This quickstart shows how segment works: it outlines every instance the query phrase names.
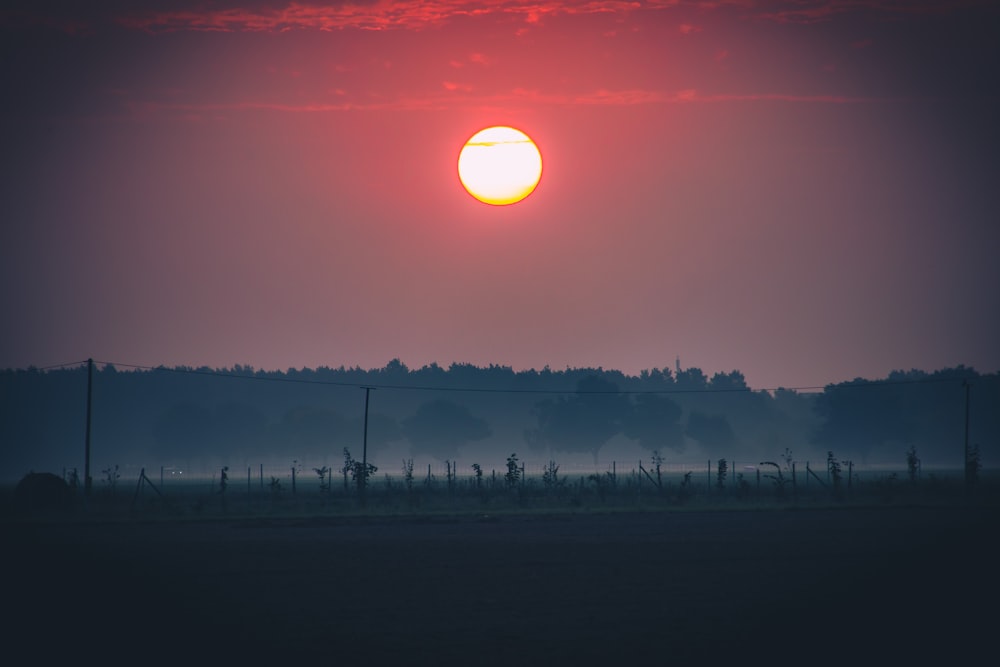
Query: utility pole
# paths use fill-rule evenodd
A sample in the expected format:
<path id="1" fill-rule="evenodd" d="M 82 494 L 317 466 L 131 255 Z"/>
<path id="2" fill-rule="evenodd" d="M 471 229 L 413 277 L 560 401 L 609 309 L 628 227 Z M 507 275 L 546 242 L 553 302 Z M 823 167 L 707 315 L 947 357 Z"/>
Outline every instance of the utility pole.
<path id="1" fill-rule="evenodd" d="M 92 395 L 93 359 L 88 357 L 87 364 L 88 371 L 87 380 L 86 426 L 85 439 L 85 475 L 84 486 L 85 496 L 89 497 L 91 492 L 92 482 L 90 471 L 91 427 Z"/>
<path id="2" fill-rule="evenodd" d="M 362 507 L 365 505 L 368 470 L 367 461 L 367 441 L 368 425 L 369 403 L 370 393 L 371 387 L 364 387 L 365 391 L 365 404 L 364 419 L 363 440 L 362 463 L 360 494 Z"/>

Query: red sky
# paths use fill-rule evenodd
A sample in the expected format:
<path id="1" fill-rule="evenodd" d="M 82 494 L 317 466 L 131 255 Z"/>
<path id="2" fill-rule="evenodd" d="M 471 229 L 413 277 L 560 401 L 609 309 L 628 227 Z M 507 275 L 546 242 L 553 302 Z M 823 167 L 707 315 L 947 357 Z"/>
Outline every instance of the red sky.
<path id="1" fill-rule="evenodd" d="M 90 357 L 124 363 L 259 367 L 382 366 L 396 356 L 408 364 L 493 363 L 522 368 L 599 366 L 633 372 L 680 363 L 712 372 L 740 369 L 753 387 L 816 385 L 900 369 L 971 365 L 984 372 L 1000 370 L 998 90 L 1000 12 L 987 1 L 784 0 L 529 2 L 423 2 L 295 3 L 261 2 L 30 3 L 0 11 L 2 202 L 0 307 L 4 314 L 0 367 L 40 366 Z M 533 137 L 543 154 L 544 172 L 536 193 L 513 207 L 487 207 L 463 192 L 456 173 L 457 154 L 471 133 L 493 124 L 515 125 Z"/>

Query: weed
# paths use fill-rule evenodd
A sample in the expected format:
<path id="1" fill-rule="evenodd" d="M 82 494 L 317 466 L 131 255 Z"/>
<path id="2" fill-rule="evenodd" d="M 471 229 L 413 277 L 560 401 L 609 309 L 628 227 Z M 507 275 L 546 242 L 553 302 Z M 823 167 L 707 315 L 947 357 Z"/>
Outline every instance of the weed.
<path id="1" fill-rule="evenodd" d="M 743 473 L 736 473 L 737 489 L 738 497 L 743 498 L 749 495 L 750 489 L 750 484 L 746 480 Z"/>
<path id="2" fill-rule="evenodd" d="M 119 469 L 119 465 L 115 464 L 113 467 L 109 467 L 101 471 L 104 476 L 103 482 L 109 494 L 113 496 L 120 476 Z"/>
<path id="3" fill-rule="evenodd" d="M 832 451 L 828 451 L 827 464 L 827 468 L 832 484 L 834 497 L 839 499 L 842 495 L 842 491 L 841 487 L 842 481 L 842 470 L 841 463 L 837 460 Z"/>
<path id="4" fill-rule="evenodd" d="M 775 472 L 773 473 L 764 473 L 762 476 L 771 480 L 774 484 L 776 496 L 779 498 L 783 498 L 785 494 L 785 485 L 790 481 L 784 476 L 781 468 L 776 462 L 766 461 L 759 464 L 761 466 L 769 466 L 774 468 Z"/>
<path id="5" fill-rule="evenodd" d="M 507 459 L 506 465 L 507 469 L 505 476 L 506 485 L 508 489 L 516 487 L 521 479 L 521 470 L 518 464 L 519 461 L 516 453 L 512 453 Z"/>
<path id="6" fill-rule="evenodd" d="M 910 449 L 906 452 L 907 471 L 911 483 L 916 482 L 918 477 L 921 465 L 921 462 L 917 455 L 916 447 L 911 445 Z"/>
<path id="7" fill-rule="evenodd" d="M 684 475 L 683 479 L 679 487 L 677 498 L 678 504 L 683 505 L 686 500 L 691 496 L 693 491 L 692 484 L 692 471 L 688 471 Z"/>
<path id="8" fill-rule="evenodd" d="M 344 471 L 351 473 L 352 480 L 357 485 L 360 491 L 362 486 L 366 486 L 368 481 L 378 469 L 374 464 L 354 460 L 348 448 L 343 449 L 345 458 Z"/>
<path id="9" fill-rule="evenodd" d="M 314 472 L 318 475 L 320 482 L 320 491 L 322 492 L 330 490 L 330 482 L 327 476 L 332 472 L 329 467 L 325 466 L 319 468 L 313 468 Z"/>
<path id="10" fill-rule="evenodd" d="M 662 490 L 662 478 L 661 467 L 664 459 L 663 458 L 658 450 L 653 450 L 651 458 L 651 463 L 656 473 L 656 479 L 658 488 Z"/>
<path id="11" fill-rule="evenodd" d="M 717 468 L 716 485 L 719 490 L 723 490 L 725 486 L 725 483 L 728 472 L 728 464 L 725 458 L 720 458 L 717 463 Z"/>
<path id="12" fill-rule="evenodd" d="M 408 493 L 412 492 L 413 480 L 413 469 L 414 465 L 412 457 L 409 459 L 404 459 L 403 462 L 402 470 L 404 477 L 404 483 Z"/>
<path id="13" fill-rule="evenodd" d="M 552 489 L 560 485 L 561 481 L 558 477 L 558 473 L 559 467 L 554 460 L 550 460 L 544 469 L 543 476 L 543 483 L 547 489 Z"/>
<path id="14" fill-rule="evenodd" d="M 608 494 L 614 486 L 615 482 L 614 475 L 610 472 L 606 472 L 602 474 L 595 473 L 589 476 L 588 480 L 594 483 L 596 491 L 602 503 L 605 502 Z"/>
<path id="15" fill-rule="evenodd" d="M 794 462 L 793 454 L 790 448 L 786 447 L 781 457 L 784 462 L 784 469 L 786 472 L 791 471 L 792 465 Z"/>
<path id="16" fill-rule="evenodd" d="M 975 486 L 978 481 L 980 471 L 982 466 L 980 458 L 980 452 L 978 444 L 970 450 L 967 458 L 965 467 L 966 479 L 966 483 L 969 488 Z"/>

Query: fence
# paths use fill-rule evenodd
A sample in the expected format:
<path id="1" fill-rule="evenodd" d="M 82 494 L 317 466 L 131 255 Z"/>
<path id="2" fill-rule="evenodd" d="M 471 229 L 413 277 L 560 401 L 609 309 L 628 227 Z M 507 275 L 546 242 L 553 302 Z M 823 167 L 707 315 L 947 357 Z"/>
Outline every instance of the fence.
<path id="1" fill-rule="evenodd" d="M 686 509 L 734 509 L 785 506 L 821 506 L 833 503 L 853 505 L 967 502 L 970 498 L 962 470 L 925 470 L 911 479 L 906 472 L 879 466 L 847 466 L 838 473 L 825 465 L 817 471 L 809 462 L 789 462 L 787 466 L 758 465 L 733 466 L 720 475 L 718 462 L 661 465 L 659 470 L 643 461 L 626 466 L 616 461 L 586 471 L 518 462 L 512 468 L 481 470 L 481 475 L 462 471 L 449 462 L 414 465 L 411 477 L 402 472 L 372 474 L 362 488 L 360 470 L 304 470 L 302 466 L 277 467 L 260 465 L 236 469 L 221 467 L 213 473 L 162 468 L 95 481 L 92 511 L 129 511 L 142 513 L 259 515 L 268 514 L 334 515 L 361 511 L 378 513 L 625 510 Z M 998 488 L 991 476 L 983 476 L 977 486 L 977 498 L 994 497 Z"/>

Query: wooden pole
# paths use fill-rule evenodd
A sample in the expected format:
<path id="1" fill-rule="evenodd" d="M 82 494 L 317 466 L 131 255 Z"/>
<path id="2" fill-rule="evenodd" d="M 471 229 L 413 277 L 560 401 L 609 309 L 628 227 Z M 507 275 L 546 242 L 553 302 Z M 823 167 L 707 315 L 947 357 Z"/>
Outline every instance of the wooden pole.
<path id="1" fill-rule="evenodd" d="M 86 412 L 85 451 L 85 479 L 84 484 L 85 496 L 89 496 L 91 492 L 92 482 L 90 471 L 91 445 L 91 429 L 92 395 L 93 359 L 88 357 L 87 364 L 87 389 Z"/>
<path id="2" fill-rule="evenodd" d="M 363 439 L 363 447 L 362 468 L 360 482 L 360 496 L 362 507 L 365 503 L 365 495 L 367 483 L 368 468 L 367 465 L 367 444 L 368 422 L 369 411 L 370 387 L 365 387 L 365 405 L 364 416 Z"/>

